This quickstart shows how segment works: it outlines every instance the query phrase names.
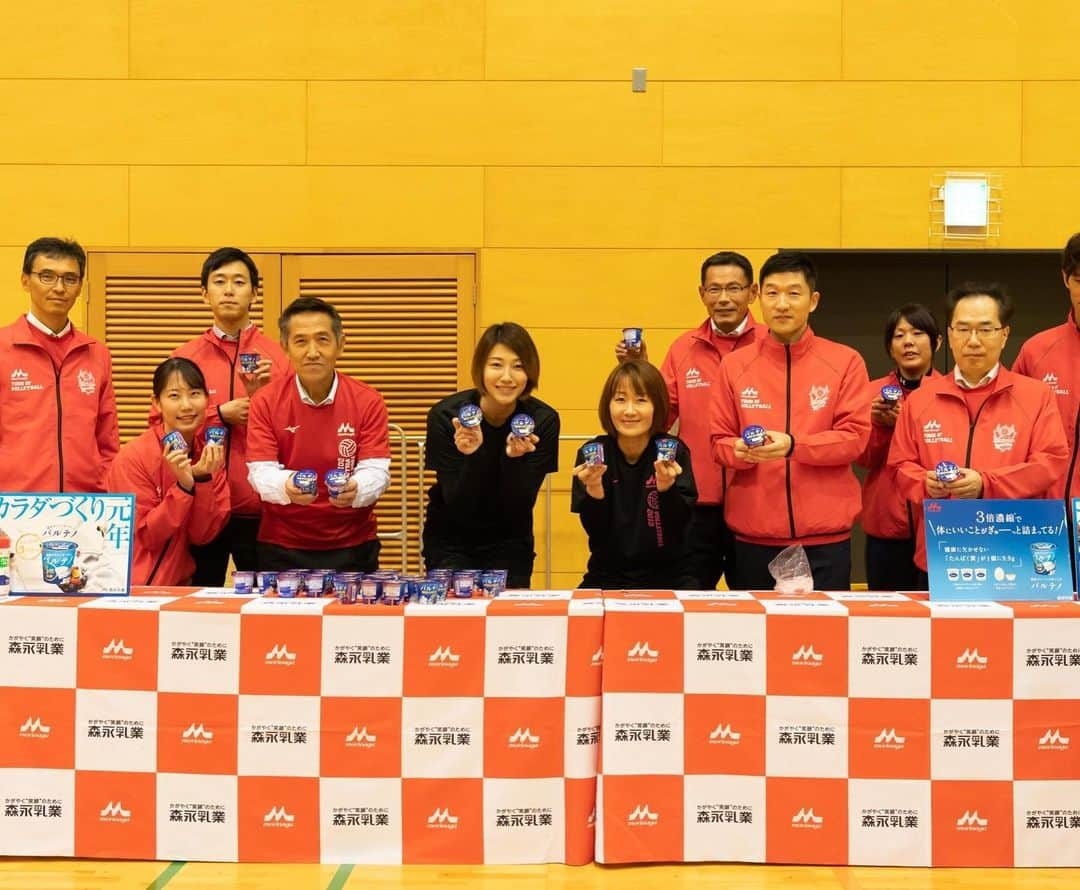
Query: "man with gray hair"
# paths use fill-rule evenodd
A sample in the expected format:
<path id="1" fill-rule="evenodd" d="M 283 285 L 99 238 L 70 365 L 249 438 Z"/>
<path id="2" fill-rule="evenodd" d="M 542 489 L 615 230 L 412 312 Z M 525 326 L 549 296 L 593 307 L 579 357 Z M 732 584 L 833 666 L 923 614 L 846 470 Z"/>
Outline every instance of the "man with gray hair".
<path id="1" fill-rule="evenodd" d="M 248 466 L 250 482 L 264 502 L 257 547 L 259 568 L 274 571 L 296 568 L 371 571 L 377 569 L 379 548 L 374 504 L 389 485 L 388 413 L 384 402 L 377 390 L 335 370 L 346 343 L 340 315 L 334 306 L 318 298 L 297 298 L 283 311 L 279 323 L 282 345 L 296 373 L 262 388 L 251 397 L 248 420 Z"/>

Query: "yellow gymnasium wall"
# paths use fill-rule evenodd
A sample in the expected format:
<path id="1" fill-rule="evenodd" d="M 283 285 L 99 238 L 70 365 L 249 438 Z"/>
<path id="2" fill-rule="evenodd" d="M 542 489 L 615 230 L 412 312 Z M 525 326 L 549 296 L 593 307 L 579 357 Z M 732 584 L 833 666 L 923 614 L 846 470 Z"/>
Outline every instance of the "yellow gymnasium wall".
<path id="1" fill-rule="evenodd" d="M 527 325 L 540 343 L 544 370 L 540 396 L 561 409 L 566 433 L 596 432 L 595 403 L 621 325 L 641 324 L 656 362 L 676 334 L 702 320 L 695 290 L 699 260 L 719 247 L 744 250 L 756 264 L 780 244 L 832 248 L 927 248 L 929 179 L 958 167 L 1001 174 L 1004 203 L 1000 248 L 1057 248 L 1079 224 L 1080 56 L 1075 49 L 1080 7 L 1064 0 L 907 0 L 765 0 L 740 4 L 710 0 L 268 0 L 57 0 L 47 6 L 5 3 L 0 43 L 0 264 L 9 271 L 0 309 L 9 318 L 25 306 L 17 280 L 23 245 L 40 233 L 70 234 L 92 248 L 190 248 L 232 243 L 251 249 L 478 249 L 480 326 L 509 317 Z M 585 546 L 562 493 L 555 503 L 556 585 L 577 581 Z M 630 92 L 634 66 L 648 68 L 648 91 Z"/>

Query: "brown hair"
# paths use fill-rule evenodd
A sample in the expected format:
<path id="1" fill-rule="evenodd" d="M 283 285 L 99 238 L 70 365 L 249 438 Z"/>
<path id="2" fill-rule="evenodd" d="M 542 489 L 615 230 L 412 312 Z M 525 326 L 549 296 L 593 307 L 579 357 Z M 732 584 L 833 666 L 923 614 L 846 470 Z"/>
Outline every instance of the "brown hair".
<path id="1" fill-rule="evenodd" d="M 521 361 L 527 376 L 527 382 L 521 398 L 526 398 L 539 386 L 540 362 L 538 353 L 532 338 L 524 327 L 512 322 L 503 322 L 489 326 L 482 335 L 475 348 L 471 368 L 473 381 L 478 390 L 484 393 L 483 376 L 485 366 L 491 352 L 496 345 L 503 345 L 516 354 Z"/>
<path id="2" fill-rule="evenodd" d="M 668 390 L 665 381 L 656 367 L 646 361 L 634 360 L 617 365 L 605 382 L 599 401 L 598 411 L 601 424 L 606 433 L 614 438 L 618 435 L 611 416 L 610 403 L 620 384 L 627 381 L 636 394 L 645 395 L 653 404 L 653 419 L 650 431 L 650 436 L 665 431 L 670 405 Z"/>

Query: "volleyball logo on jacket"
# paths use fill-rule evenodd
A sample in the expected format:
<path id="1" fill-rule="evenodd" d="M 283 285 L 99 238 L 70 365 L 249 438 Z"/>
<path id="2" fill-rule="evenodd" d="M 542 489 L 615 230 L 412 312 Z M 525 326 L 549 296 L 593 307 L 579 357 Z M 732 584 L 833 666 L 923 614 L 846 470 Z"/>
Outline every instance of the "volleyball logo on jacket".
<path id="1" fill-rule="evenodd" d="M 822 386 L 811 386 L 809 392 L 809 399 L 811 410 L 816 412 L 826 407 L 828 401 L 830 389 L 827 384 Z"/>

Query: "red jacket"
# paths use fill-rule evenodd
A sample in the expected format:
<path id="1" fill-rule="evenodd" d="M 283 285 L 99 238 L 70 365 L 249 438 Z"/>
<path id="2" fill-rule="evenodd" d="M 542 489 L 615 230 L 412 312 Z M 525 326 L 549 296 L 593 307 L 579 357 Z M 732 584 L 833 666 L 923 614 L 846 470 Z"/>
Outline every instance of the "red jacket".
<path id="1" fill-rule="evenodd" d="M 709 318 L 699 327 L 683 333 L 671 345 L 660 369 L 668 388 L 670 407 L 667 423 L 669 427 L 679 419 L 679 436 L 690 450 L 695 480 L 698 488 L 698 505 L 720 505 L 724 500 L 725 469 L 714 461 L 710 440 L 710 420 L 712 395 L 719 378 L 721 361 L 734 350 L 748 345 L 768 331 L 766 327 L 748 316 L 747 328 L 737 337 L 723 337 L 715 334 Z"/>
<path id="2" fill-rule="evenodd" d="M 136 512 L 132 577 L 132 585 L 181 585 L 189 580 L 196 565 L 189 550 L 191 544 L 206 544 L 216 537 L 227 521 L 230 509 L 228 480 L 224 472 L 215 473 L 210 481 L 196 483 L 194 495 L 184 491 L 162 458 L 162 425 L 156 424 L 122 447 L 108 474 L 108 491 L 116 493 L 134 493 L 136 500 Z M 202 434 L 196 436 L 196 459 L 201 450 Z"/>
<path id="3" fill-rule="evenodd" d="M 1013 372 L 1044 381 L 1057 397 L 1057 403 L 1070 451 L 1068 470 L 1054 481 L 1048 492 L 1049 497 L 1080 497 L 1080 475 L 1076 471 L 1077 456 L 1080 444 L 1080 332 L 1076 325 L 1074 315 L 1071 311 L 1065 323 L 1034 335 L 1024 343 L 1013 367 Z"/>
<path id="4" fill-rule="evenodd" d="M 729 483 L 725 501 L 725 519 L 738 540 L 771 546 L 827 544 L 848 539 L 861 507 L 859 484 L 849 465 L 864 451 L 870 432 L 869 404 L 866 399 L 868 376 L 865 363 L 855 349 L 815 336 L 809 327 L 798 342 L 786 346 L 767 334 L 745 349 L 736 350 L 724 360 L 713 403 L 711 443 L 717 461 L 737 471 Z M 795 441 L 788 459 L 756 464 L 736 460 L 733 445 L 745 427 L 753 424 L 788 433 Z"/>
<path id="5" fill-rule="evenodd" d="M 983 478 L 983 499 L 1042 498 L 1068 464 L 1068 447 L 1053 394 L 1046 385 L 1001 368 L 994 389 L 972 423 L 962 391 L 950 373 L 926 382 L 908 400 L 896 426 L 887 464 L 895 470 L 899 494 L 913 505 L 916 533 L 916 564 L 925 571 L 927 563 L 921 505 L 928 496 L 925 487 L 926 472 L 943 460 L 977 470 Z"/>
<path id="6" fill-rule="evenodd" d="M 3 468 L 3 489 L 10 491 L 104 492 L 106 471 L 119 449 L 119 434 L 110 354 L 104 343 L 72 329 L 70 345 L 61 365 L 56 366 L 24 316 L 0 331 L 0 452 Z"/>
<path id="7" fill-rule="evenodd" d="M 871 422 L 870 437 L 866 448 L 856 462 L 868 471 L 863 483 L 861 523 L 865 532 L 874 537 L 888 539 L 910 539 L 915 537 L 914 520 L 907 501 L 897 493 L 894 471 L 887 466 L 888 453 L 895 428 Z M 895 369 L 888 374 L 871 382 L 868 390 L 867 403 L 879 398 L 882 387 L 889 385 L 899 386 L 903 393 L 902 404 L 906 405 L 908 398 L 916 390 L 905 387 Z M 928 382 L 933 374 L 932 369 L 924 379 Z"/>
<path id="8" fill-rule="evenodd" d="M 210 406 L 215 408 L 234 399 L 246 396 L 246 390 L 240 376 L 238 354 L 256 352 L 262 357 L 272 359 L 271 382 L 294 373 L 292 367 L 279 344 L 265 335 L 253 324 L 241 332 L 239 341 L 224 341 L 214 333 L 212 328 L 174 350 L 172 356 L 186 357 L 196 363 L 206 378 Z M 226 462 L 233 515 L 257 516 L 261 513 L 262 501 L 248 482 L 247 473 L 247 424 L 231 425 L 223 421 L 223 425 L 230 429 L 227 441 Z M 154 423 L 160 418 L 159 413 L 151 409 L 150 422 Z"/>

